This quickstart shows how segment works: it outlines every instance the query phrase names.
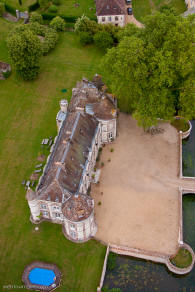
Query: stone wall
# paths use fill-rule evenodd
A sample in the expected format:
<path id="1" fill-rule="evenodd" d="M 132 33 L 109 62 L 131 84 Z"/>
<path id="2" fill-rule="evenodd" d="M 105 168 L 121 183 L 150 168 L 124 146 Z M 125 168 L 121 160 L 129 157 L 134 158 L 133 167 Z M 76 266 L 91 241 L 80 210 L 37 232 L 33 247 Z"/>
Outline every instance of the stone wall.
<path id="1" fill-rule="evenodd" d="M 104 263 L 101 276 L 99 287 L 97 288 L 97 292 L 101 292 L 101 290 L 103 286 L 105 276 L 107 264 L 108 256 L 109 256 L 110 248 L 110 247 L 108 243 L 107 248 L 105 256 Z"/>

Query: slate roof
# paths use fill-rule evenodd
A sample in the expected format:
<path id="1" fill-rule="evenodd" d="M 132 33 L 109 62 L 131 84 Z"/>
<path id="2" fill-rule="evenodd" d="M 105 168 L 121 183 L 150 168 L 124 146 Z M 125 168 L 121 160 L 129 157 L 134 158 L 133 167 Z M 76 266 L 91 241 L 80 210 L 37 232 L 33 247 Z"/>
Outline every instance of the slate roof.
<path id="1" fill-rule="evenodd" d="M 75 194 L 78 190 L 84 167 L 87 159 L 87 155 L 90 150 L 90 147 L 98 126 L 97 120 L 93 117 L 87 114 L 82 114 L 78 112 L 74 112 L 72 113 L 68 113 L 66 118 L 61 127 L 54 148 L 52 152 L 43 176 L 37 188 L 39 199 L 48 200 L 56 202 L 63 202 L 68 199 L 71 194 Z"/>
<path id="2" fill-rule="evenodd" d="M 125 13 L 125 0 L 96 0 L 96 12 L 97 16 L 101 16 L 118 15 L 124 15 Z"/>
<path id="3" fill-rule="evenodd" d="M 62 210 L 63 215 L 69 220 L 76 222 L 84 220 L 90 216 L 93 211 L 94 203 L 92 198 L 86 195 L 79 194 L 77 195 L 71 196 L 64 204 Z"/>

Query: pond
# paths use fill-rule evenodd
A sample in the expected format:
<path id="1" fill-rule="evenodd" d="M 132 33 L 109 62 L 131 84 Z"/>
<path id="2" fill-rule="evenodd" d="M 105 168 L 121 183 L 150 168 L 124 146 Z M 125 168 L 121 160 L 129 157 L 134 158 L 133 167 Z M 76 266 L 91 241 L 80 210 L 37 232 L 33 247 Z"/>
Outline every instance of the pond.
<path id="1" fill-rule="evenodd" d="M 188 275 L 179 276 L 172 273 L 167 269 L 165 265 L 152 262 L 131 257 L 117 256 L 115 268 L 111 271 L 107 271 L 105 276 L 104 285 L 111 289 L 112 288 L 120 288 L 122 292 L 152 292 L 156 291 L 163 292 L 195 292 L 195 267 Z M 188 243 L 195 251 L 195 194 L 187 194 L 183 196 L 183 216 L 184 238 L 184 242 Z"/>
<path id="2" fill-rule="evenodd" d="M 192 129 L 191 133 L 189 137 L 183 140 L 182 145 L 183 164 L 183 176 L 188 176 L 195 177 L 195 120 L 193 120 L 191 121 L 192 125 Z"/>

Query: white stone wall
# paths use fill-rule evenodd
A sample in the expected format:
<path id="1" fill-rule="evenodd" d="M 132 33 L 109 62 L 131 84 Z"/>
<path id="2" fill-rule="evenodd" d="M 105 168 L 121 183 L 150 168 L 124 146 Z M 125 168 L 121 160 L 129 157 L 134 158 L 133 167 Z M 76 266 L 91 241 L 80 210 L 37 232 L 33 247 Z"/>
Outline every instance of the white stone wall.
<path id="1" fill-rule="evenodd" d="M 91 150 L 88 155 L 86 167 L 82 179 L 80 186 L 79 192 L 85 194 L 86 194 L 91 182 L 91 179 L 94 168 L 96 163 L 96 159 L 98 154 L 99 147 L 101 146 L 101 125 L 99 124 L 96 134 L 92 142 L 91 149 Z"/>
<path id="2" fill-rule="evenodd" d="M 104 16 L 97 16 L 98 22 L 98 23 L 103 24 L 110 24 L 110 23 L 114 25 L 117 25 L 123 27 L 125 24 L 125 15 L 108 15 Z"/>
<path id="3" fill-rule="evenodd" d="M 31 213 L 32 219 L 35 221 L 39 221 L 40 217 L 39 219 L 40 211 L 39 206 L 39 202 L 35 199 L 36 200 L 28 201 L 28 202 Z"/>
<path id="4" fill-rule="evenodd" d="M 112 119 L 114 120 L 99 120 L 99 121 L 101 125 L 101 139 L 102 143 L 108 143 L 113 141 L 116 137 L 116 119 Z"/>
<path id="5" fill-rule="evenodd" d="M 64 221 L 64 225 L 67 235 L 74 240 L 79 241 L 87 240 L 92 236 L 94 236 L 97 230 L 97 227 L 95 223 L 94 216 L 94 212 L 92 212 L 92 214 L 86 219 L 82 221 L 77 222 L 73 222 L 65 218 Z"/>
<path id="6" fill-rule="evenodd" d="M 39 209 L 41 213 L 43 218 L 48 219 L 49 219 L 56 222 L 57 223 L 62 223 L 63 219 L 63 213 L 62 215 L 61 205 L 63 204 L 55 202 L 45 201 L 41 200 L 43 201 L 38 201 L 39 207 Z M 45 206 L 46 208 L 43 207 Z M 47 211 L 47 215 L 46 213 Z"/>

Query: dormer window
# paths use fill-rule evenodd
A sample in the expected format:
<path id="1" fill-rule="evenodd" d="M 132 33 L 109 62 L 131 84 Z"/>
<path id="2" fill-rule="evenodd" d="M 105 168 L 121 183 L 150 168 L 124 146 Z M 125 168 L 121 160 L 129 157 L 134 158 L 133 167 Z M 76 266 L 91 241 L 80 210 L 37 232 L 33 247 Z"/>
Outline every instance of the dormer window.
<path id="1" fill-rule="evenodd" d="M 108 4 L 106 8 L 109 9 L 109 5 Z"/>

